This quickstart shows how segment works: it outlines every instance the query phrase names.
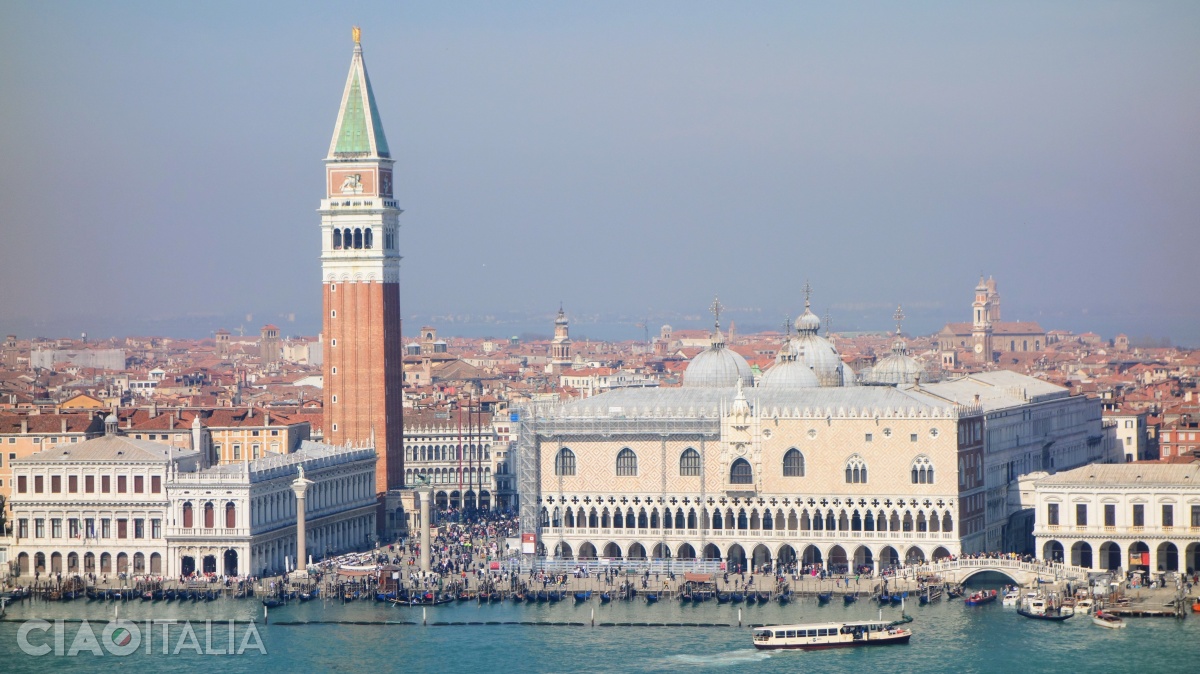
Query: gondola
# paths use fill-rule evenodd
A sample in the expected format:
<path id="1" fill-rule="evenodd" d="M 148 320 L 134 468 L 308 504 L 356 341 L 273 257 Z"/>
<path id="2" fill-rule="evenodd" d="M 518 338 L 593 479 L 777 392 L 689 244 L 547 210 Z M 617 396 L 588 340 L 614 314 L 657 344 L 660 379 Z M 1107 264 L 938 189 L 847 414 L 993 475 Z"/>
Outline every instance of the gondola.
<path id="1" fill-rule="evenodd" d="M 757 596 L 758 603 L 764 605 L 770 602 L 771 597 L 769 592 L 759 592 Z"/>
<path id="2" fill-rule="evenodd" d="M 819 593 L 817 596 L 819 604 L 826 604 L 831 601 L 833 595 L 831 591 L 826 593 Z"/>
<path id="3" fill-rule="evenodd" d="M 586 601 L 591 598 L 591 591 L 585 591 L 581 592 L 574 592 L 574 599 L 576 603 L 581 603 Z"/>
<path id="4" fill-rule="evenodd" d="M 503 595 L 497 591 L 492 592 L 488 593 L 488 603 L 501 603 L 503 600 Z"/>
<path id="5" fill-rule="evenodd" d="M 548 598 L 551 603 L 556 603 L 562 600 L 563 596 L 563 592 L 559 591 L 550 591 Z"/>
<path id="6" fill-rule="evenodd" d="M 283 599 L 267 597 L 262 599 L 262 603 L 264 607 L 271 608 L 275 608 L 279 607 L 284 606 L 286 602 Z"/>
<path id="7" fill-rule="evenodd" d="M 1038 614 L 1027 611 L 1023 606 L 1017 609 L 1017 614 L 1027 618 L 1038 620 L 1060 622 L 1071 618 L 1074 614 L 1048 613 L 1050 612 Z"/>
<path id="8" fill-rule="evenodd" d="M 549 599 L 549 594 L 545 591 L 540 591 L 536 593 L 536 601 L 539 603 L 546 603 Z"/>
<path id="9" fill-rule="evenodd" d="M 729 595 L 731 600 L 733 604 L 742 603 L 745 599 L 745 595 L 739 592 L 734 592 Z"/>
<path id="10" fill-rule="evenodd" d="M 899 594 L 894 594 L 890 597 L 890 601 L 893 605 L 902 603 L 903 599 L 907 597 L 907 592 Z"/>
<path id="11" fill-rule="evenodd" d="M 731 602 L 731 597 L 730 593 L 717 593 L 717 600 L 719 604 L 723 604 Z"/>
<path id="12" fill-rule="evenodd" d="M 142 601 L 152 601 L 154 597 L 153 591 L 149 591 L 142 593 L 141 598 Z"/>
<path id="13" fill-rule="evenodd" d="M 787 592 L 780 593 L 777 597 L 778 602 L 782 605 L 785 605 L 791 601 L 793 597 L 793 592 L 789 591 Z"/>
<path id="14" fill-rule="evenodd" d="M 656 593 L 649 593 L 645 594 L 646 604 L 652 604 L 657 602 L 659 598 Z"/>
<path id="15" fill-rule="evenodd" d="M 883 593 L 878 596 L 878 602 L 881 604 L 887 604 L 891 602 L 891 594 Z"/>
<path id="16" fill-rule="evenodd" d="M 302 603 L 310 601 L 316 597 L 316 591 L 306 592 L 297 594 L 297 599 Z"/>
<path id="17" fill-rule="evenodd" d="M 744 596 L 744 600 L 747 605 L 753 605 L 757 600 L 757 595 L 752 592 L 747 592 Z"/>
<path id="18" fill-rule="evenodd" d="M 600 600 L 602 604 L 606 604 L 610 602 L 612 598 L 608 591 L 600 594 Z"/>
<path id="19" fill-rule="evenodd" d="M 847 593 L 843 595 L 844 604 L 848 605 L 856 602 L 857 598 L 854 594 Z"/>

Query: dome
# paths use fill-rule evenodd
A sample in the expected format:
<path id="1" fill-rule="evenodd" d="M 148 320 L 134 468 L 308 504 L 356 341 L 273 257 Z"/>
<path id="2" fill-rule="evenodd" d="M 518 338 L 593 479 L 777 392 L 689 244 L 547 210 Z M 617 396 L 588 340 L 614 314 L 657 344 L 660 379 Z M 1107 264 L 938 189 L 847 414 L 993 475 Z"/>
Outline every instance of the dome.
<path id="1" fill-rule="evenodd" d="M 115 424 L 120 423 L 116 415 L 111 412 L 105 419 L 105 424 Z"/>
<path id="2" fill-rule="evenodd" d="M 798 357 L 793 344 L 789 341 L 781 351 L 775 365 L 768 370 L 762 377 L 759 384 L 760 388 L 783 389 L 806 388 L 814 388 L 819 387 L 820 383 L 815 373 L 803 362 Z"/>
<path id="3" fill-rule="evenodd" d="M 802 334 L 808 332 L 815 334 L 820 330 L 820 320 L 810 309 L 806 307 L 805 312 L 795 320 L 795 327 L 798 332 Z"/>
<path id="4" fill-rule="evenodd" d="M 793 347 L 796 351 L 798 361 L 812 370 L 822 387 L 834 387 L 843 385 L 842 368 L 843 364 L 841 358 L 831 343 L 814 332 L 804 332 L 793 339 Z"/>
<path id="5" fill-rule="evenodd" d="M 694 357 L 685 370 L 683 385 L 687 387 L 734 387 L 740 382 L 748 386 L 753 386 L 753 373 L 745 358 L 725 346 L 723 338 L 718 330 L 711 346 Z"/>
<path id="6" fill-rule="evenodd" d="M 924 376 L 925 371 L 921 363 L 908 354 L 905 342 L 898 337 L 892 348 L 891 353 L 876 364 L 869 375 L 870 381 L 882 384 L 902 385 L 913 384 L 919 378 Z"/>

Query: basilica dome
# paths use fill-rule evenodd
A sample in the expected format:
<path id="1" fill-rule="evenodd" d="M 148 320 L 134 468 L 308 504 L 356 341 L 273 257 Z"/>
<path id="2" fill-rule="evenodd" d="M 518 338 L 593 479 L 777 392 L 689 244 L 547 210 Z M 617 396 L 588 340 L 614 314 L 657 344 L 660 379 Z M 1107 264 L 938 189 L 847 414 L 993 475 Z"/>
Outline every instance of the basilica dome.
<path id="1" fill-rule="evenodd" d="M 739 381 L 746 386 L 753 386 L 753 372 L 744 357 L 725 346 L 723 334 L 718 329 L 715 333 L 710 347 L 694 357 L 685 370 L 683 383 L 684 387 L 703 387 L 707 388 L 736 386 Z"/>
<path id="2" fill-rule="evenodd" d="M 813 388 L 821 386 L 817 376 L 804 362 L 799 359 L 793 343 L 789 340 L 781 350 L 776 362 L 762 377 L 759 384 L 761 388 L 783 389 L 806 388 Z"/>
<path id="3" fill-rule="evenodd" d="M 924 368 L 919 361 L 909 355 L 904 341 L 897 336 L 890 354 L 882 359 L 872 368 L 868 377 L 871 382 L 882 384 L 905 385 L 914 383 L 925 374 Z"/>

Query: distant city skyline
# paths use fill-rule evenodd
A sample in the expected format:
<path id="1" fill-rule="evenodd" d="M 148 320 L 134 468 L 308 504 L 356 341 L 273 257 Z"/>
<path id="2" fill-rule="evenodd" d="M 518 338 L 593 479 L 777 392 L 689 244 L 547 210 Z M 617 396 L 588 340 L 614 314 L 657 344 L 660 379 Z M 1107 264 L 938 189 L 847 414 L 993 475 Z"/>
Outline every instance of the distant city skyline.
<path id="1" fill-rule="evenodd" d="M 284 15 L 270 5 L 17 4 L 6 8 L 0 27 L 0 117 L 0 198 L 6 207 L 0 269 L 0 331 L 25 337 L 204 336 L 216 329 L 277 323 L 285 334 L 317 334 L 320 322 L 318 202 L 322 194 L 322 166 L 352 45 L 349 27 L 361 24 L 366 59 L 396 165 L 405 336 L 429 320 L 447 334 L 506 336 L 479 322 L 438 323 L 434 316 L 506 316 L 512 331 L 548 333 L 560 300 L 578 321 L 572 333 L 606 339 L 640 339 L 640 317 L 699 317 L 665 322 L 684 328 L 707 326 L 706 305 L 718 294 L 741 330 L 770 329 L 802 311 L 804 280 L 813 282 L 815 311 L 834 316 L 834 330 L 888 330 L 896 303 L 910 316 L 904 331 L 924 335 L 968 318 L 972 287 L 981 272 L 998 280 L 1007 319 L 1038 320 L 1044 327 L 1200 345 L 1200 304 L 1189 255 L 1200 247 L 1200 83 L 1200 6 L 1187 3 L 1065 3 L 967 7 L 955 3 L 862 7 L 664 2 L 558 6 L 550 3 L 318 5 Z"/>

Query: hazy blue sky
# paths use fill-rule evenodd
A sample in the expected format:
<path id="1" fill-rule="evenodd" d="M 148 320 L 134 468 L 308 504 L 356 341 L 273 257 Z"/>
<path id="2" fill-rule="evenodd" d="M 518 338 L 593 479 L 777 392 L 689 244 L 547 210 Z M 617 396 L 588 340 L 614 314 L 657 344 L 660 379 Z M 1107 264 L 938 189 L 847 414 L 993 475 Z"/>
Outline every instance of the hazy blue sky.
<path id="1" fill-rule="evenodd" d="M 972 287 L 981 271 L 998 277 L 1006 319 L 1038 319 L 1046 327 L 1162 336 L 1200 345 L 1200 296 L 1196 274 L 1200 234 L 1200 2 L 854 3 L 750 2 L 327 2 L 308 4 L 243 2 L 8 2 L 0 4 L 0 331 L 29 334 L 192 332 L 275 321 L 289 332 L 316 332 L 320 313 L 318 213 L 327 148 L 351 55 L 350 26 L 362 25 L 365 56 L 397 169 L 396 187 L 402 205 L 403 299 L 408 334 L 431 315 L 553 311 L 561 300 L 574 315 L 701 313 L 713 295 L 772 326 L 804 305 L 799 288 L 811 278 L 817 311 L 831 311 L 840 328 L 885 329 L 896 302 L 906 305 L 912 331 L 933 332 L 944 320 L 968 320 Z"/>

